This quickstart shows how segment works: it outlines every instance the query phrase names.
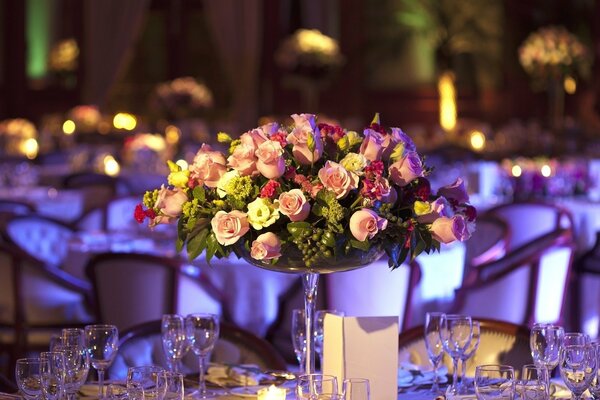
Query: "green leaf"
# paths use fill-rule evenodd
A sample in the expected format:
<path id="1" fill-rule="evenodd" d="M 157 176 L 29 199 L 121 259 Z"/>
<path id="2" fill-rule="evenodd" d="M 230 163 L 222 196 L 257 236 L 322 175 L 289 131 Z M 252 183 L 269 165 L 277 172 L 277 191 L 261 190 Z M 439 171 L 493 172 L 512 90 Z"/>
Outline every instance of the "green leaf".
<path id="1" fill-rule="evenodd" d="M 351 239 L 350 242 L 352 246 L 353 247 L 363 251 L 368 251 L 370 247 L 370 244 L 368 240 L 362 241 L 363 242 L 353 239 Z"/>
<path id="2" fill-rule="evenodd" d="M 377 112 L 371 122 L 371 124 L 376 124 L 380 125 L 380 114 L 378 113 Z"/>
<path id="3" fill-rule="evenodd" d="M 209 230 L 207 229 L 203 229 L 189 240 L 188 239 L 187 247 L 188 259 L 193 260 L 199 256 L 206 247 L 206 240 Z"/>
<path id="4" fill-rule="evenodd" d="M 184 239 L 183 241 L 178 235 L 175 242 L 176 250 L 178 253 L 182 251 L 184 243 Z"/>
<path id="5" fill-rule="evenodd" d="M 196 186 L 193 190 L 193 197 L 201 202 L 205 202 L 206 198 L 206 193 L 204 187 L 199 185 L 200 186 Z"/>
<path id="6" fill-rule="evenodd" d="M 315 203 L 311 210 L 311 212 L 315 215 L 319 217 L 323 216 L 323 210 L 324 206 L 323 205 L 319 203 Z"/>
<path id="7" fill-rule="evenodd" d="M 321 238 L 321 243 L 322 243 L 328 247 L 332 248 L 336 247 L 335 236 L 332 232 L 327 231 L 325 232 L 324 232 Z"/>
<path id="8" fill-rule="evenodd" d="M 287 224 L 287 228 L 288 232 L 292 235 L 293 238 L 299 238 L 311 233 L 312 231 L 312 226 L 311 224 L 307 222 L 302 221 L 300 222 L 292 222 Z"/>
<path id="9" fill-rule="evenodd" d="M 307 143 L 308 149 L 312 152 L 314 152 L 315 146 L 316 146 L 315 139 L 313 134 L 309 134 L 307 137 Z M 312 156 L 311 157 L 312 159 Z"/>
<path id="10" fill-rule="evenodd" d="M 208 264 L 212 258 L 217 252 L 221 254 L 222 255 L 224 255 L 224 252 L 220 244 L 217 240 L 215 235 L 214 232 L 211 232 L 207 239 L 206 260 Z"/>

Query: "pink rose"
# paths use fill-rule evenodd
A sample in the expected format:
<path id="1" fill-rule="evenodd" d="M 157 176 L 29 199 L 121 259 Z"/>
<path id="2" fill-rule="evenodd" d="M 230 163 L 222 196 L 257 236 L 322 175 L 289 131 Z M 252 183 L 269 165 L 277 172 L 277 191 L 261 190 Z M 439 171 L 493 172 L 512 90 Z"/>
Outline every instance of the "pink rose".
<path id="1" fill-rule="evenodd" d="M 310 212 L 310 205 L 301 189 L 293 189 L 283 193 L 279 197 L 279 211 L 283 214 L 289 217 L 290 220 L 294 222 L 305 220 Z"/>
<path id="2" fill-rule="evenodd" d="M 280 125 L 276 122 L 270 122 L 259 127 L 259 128 L 263 133 L 266 137 L 270 137 L 272 135 L 278 132 L 279 126 Z"/>
<path id="3" fill-rule="evenodd" d="M 423 166 L 419 156 L 416 152 L 407 152 L 403 158 L 389 166 L 389 174 L 392 181 L 399 186 L 405 186 L 415 179 L 424 175 Z"/>
<path id="4" fill-rule="evenodd" d="M 284 151 L 279 142 L 268 140 L 259 145 L 259 146 L 255 153 L 258 159 L 256 165 L 259 172 L 268 179 L 273 179 L 281 177 L 285 171 L 285 161 L 283 155 Z"/>
<path id="5" fill-rule="evenodd" d="M 356 175 L 348 171 L 341 165 L 332 161 L 327 161 L 323 167 L 318 171 L 318 177 L 326 189 L 330 190 L 336 194 L 336 198 L 339 199 L 345 197 L 351 190 L 356 189 L 359 182 L 359 177 Z"/>
<path id="6" fill-rule="evenodd" d="M 213 151 L 209 145 L 203 144 L 202 146 L 195 156 L 192 164 L 189 168 L 190 172 L 190 180 L 195 181 L 199 184 L 212 188 L 216 187 L 218 182 L 221 177 L 227 170 L 225 156 L 221 153 L 217 151 Z"/>
<path id="7" fill-rule="evenodd" d="M 350 230 L 355 239 L 362 241 L 366 240 L 367 238 L 371 239 L 381 230 L 386 230 L 388 221 L 386 219 L 382 218 L 374 211 L 370 209 L 362 209 L 355 212 L 350 219 Z"/>
<path id="8" fill-rule="evenodd" d="M 383 151 L 384 137 L 378 132 L 372 129 L 368 128 L 364 130 L 364 139 L 361 145 L 359 152 L 361 154 L 370 161 L 380 160 Z"/>
<path id="9" fill-rule="evenodd" d="M 421 215 L 416 218 L 419 223 L 429 224 L 433 222 L 441 217 L 452 217 L 454 214 L 454 212 L 444 197 L 439 197 L 439 198 L 430 203 L 431 212 L 427 214 Z"/>
<path id="10" fill-rule="evenodd" d="M 320 137 L 320 134 L 314 120 L 315 116 L 311 114 L 295 114 L 291 116 L 294 120 L 295 126 L 292 131 L 287 137 L 287 141 L 293 145 L 292 152 L 295 158 L 300 164 L 307 165 L 311 164 L 318 160 L 321 156 L 323 151 L 323 144 Z M 314 145 L 312 152 L 309 148 L 309 137 L 312 137 L 312 141 Z"/>
<path id="11" fill-rule="evenodd" d="M 391 128 L 391 133 L 384 137 L 383 148 L 383 154 L 382 156 L 384 160 L 388 160 L 396 146 L 401 143 L 404 147 L 404 151 L 416 151 L 416 147 L 412 139 L 407 135 L 399 128 Z"/>
<path id="12" fill-rule="evenodd" d="M 266 232 L 266 233 L 259 235 L 255 241 L 253 241 L 251 248 L 251 257 L 257 260 L 268 260 L 280 257 L 281 255 L 281 242 L 277 235 L 271 232 Z"/>
<path id="13" fill-rule="evenodd" d="M 268 136 L 267 136 L 262 128 L 256 128 L 246 132 L 240 136 L 240 140 L 241 144 L 252 148 L 254 152 L 260 144 L 268 140 Z"/>
<path id="14" fill-rule="evenodd" d="M 455 200 L 459 204 L 465 203 L 469 201 L 469 197 L 466 191 L 465 187 L 464 182 L 461 178 L 457 178 L 455 182 L 449 185 L 444 186 L 438 190 L 438 195 L 446 197 L 447 199 L 451 199 Z"/>
<path id="15" fill-rule="evenodd" d="M 222 210 L 217 212 L 211 221 L 212 229 L 218 242 L 222 245 L 227 246 L 236 243 L 242 236 L 248 232 L 249 228 L 249 224 L 246 214 L 238 210 L 234 210 L 228 213 Z"/>
<path id="16" fill-rule="evenodd" d="M 181 215 L 183 204 L 188 201 L 188 195 L 181 189 L 170 190 L 163 185 L 159 191 L 155 205 L 155 208 L 159 209 L 161 214 L 166 217 L 175 219 Z"/>
<path id="17" fill-rule="evenodd" d="M 243 144 L 239 144 L 235 149 L 231 155 L 227 159 L 229 167 L 233 168 L 239 172 L 241 176 L 245 176 L 258 174 L 256 163 L 255 149 L 249 146 Z"/>
<path id="18" fill-rule="evenodd" d="M 451 218 L 445 217 L 440 217 L 433 222 L 431 226 L 431 231 L 434 238 L 440 242 L 445 243 L 450 243 L 457 240 L 464 241 L 470 237 L 470 233 L 466 222 L 463 216 L 458 214 Z"/>

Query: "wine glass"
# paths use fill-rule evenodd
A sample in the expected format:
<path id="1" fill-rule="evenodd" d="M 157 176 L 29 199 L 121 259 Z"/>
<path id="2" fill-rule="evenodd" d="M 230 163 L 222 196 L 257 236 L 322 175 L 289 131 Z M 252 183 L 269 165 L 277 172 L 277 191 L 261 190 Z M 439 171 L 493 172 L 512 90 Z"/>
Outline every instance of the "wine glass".
<path id="1" fill-rule="evenodd" d="M 306 375 L 301 375 L 297 378 L 296 387 L 296 395 L 297 399 L 307 399 L 312 400 L 320 398 L 326 398 L 325 395 L 337 395 L 338 389 L 337 379 L 334 375 L 312 374 L 304 374 Z"/>
<path id="2" fill-rule="evenodd" d="M 162 316 L 161 333 L 163 348 L 169 362 L 169 365 L 174 372 L 178 372 L 180 362 L 188 349 L 188 343 L 185 330 L 185 322 L 183 317 L 179 315 L 170 314 Z"/>
<path id="3" fill-rule="evenodd" d="M 86 348 L 74 345 L 56 344 L 54 347 L 55 351 L 62 352 L 65 359 L 65 378 L 64 387 L 67 399 L 74 399 L 80 388 L 87 379 L 90 365 L 88 352 Z"/>
<path id="4" fill-rule="evenodd" d="M 365 378 L 348 378 L 344 380 L 342 386 L 342 396 L 343 400 L 370 400 L 370 387 L 369 380 Z"/>
<path id="5" fill-rule="evenodd" d="M 291 330 L 292 342 L 295 354 L 299 364 L 299 368 L 301 373 L 305 373 L 305 361 L 307 345 L 306 342 L 306 336 L 305 309 L 294 309 L 292 312 L 292 325 Z"/>
<path id="6" fill-rule="evenodd" d="M 199 387 L 195 397 L 202 399 L 214 397 L 215 394 L 206 390 L 204 373 L 205 371 L 205 363 L 219 336 L 219 323 L 218 316 L 213 314 L 191 314 L 186 317 L 185 322 L 186 333 L 188 341 L 192 350 L 199 358 Z"/>
<path id="7" fill-rule="evenodd" d="M 61 340 L 62 344 L 69 346 L 75 346 L 85 348 L 85 334 L 83 329 L 77 328 L 64 328 L 61 332 Z"/>
<path id="8" fill-rule="evenodd" d="M 56 400 L 60 399 L 64 390 L 64 386 L 66 373 L 66 363 L 64 353 L 57 351 L 45 352 L 40 353 L 40 367 L 42 392 L 45 400 Z"/>
<path id="9" fill-rule="evenodd" d="M 137 390 L 141 387 L 144 399 L 156 399 L 161 400 L 164 398 L 167 386 L 163 368 L 156 366 L 138 366 L 136 367 L 129 367 L 127 375 L 127 384 L 128 392 L 131 387 Z"/>
<path id="10" fill-rule="evenodd" d="M 433 382 L 431 392 L 435 394 L 440 394 L 438 369 L 444 353 L 443 345 L 440 334 L 442 318 L 444 314 L 439 312 L 430 312 L 426 314 L 424 330 L 425 345 L 427 350 L 428 356 L 433 366 Z"/>
<path id="11" fill-rule="evenodd" d="M 513 400 L 515 389 L 515 376 L 513 367 L 505 365 L 481 365 L 476 367 L 474 383 L 476 395 L 478 400 Z"/>
<path id="12" fill-rule="evenodd" d="M 596 352 L 593 346 L 588 343 L 583 345 L 570 345 L 562 346 L 559 353 L 559 368 L 561 376 L 565 384 L 572 393 L 574 399 L 581 399 L 582 395 L 591 384 L 597 372 L 597 365 Z"/>
<path id="13" fill-rule="evenodd" d="M 472 330 L 471 339 L 468 346 L 465 350 L 461 356 L 461 368 L 462 366 L 460 381 L 462 386 L 458 389 L 463 393 L 466 393 L 468 390 L 468 386 L 465 381 L 467 360 L 472 357 L 475 353 L 479 345 L 480 339 L 480 325 L 479 321 L 472 321 Z"/>
<path id="14" fill-rule="evenodd" d="M 598 375 L 600 374 L 600 364 L 598 364 L 597 366 L 597 370 L 596 374 L 589 387 L 589 391 L 592 395 L 594 399 L 600 399 L 600 380 Z M 600 346 L 600 342 L 596 341 L 591 343 L 594 348 L 596 353 L 596 357 L 599 363 L 600 363 Z"/>
<path id="15" fill-rule="evenodd" d="M 25 398 L 31 400 L 40 398 L 42 394 L 41 372 L 40 368 L 41 362 L 40 358 L 21 358 L 16 361 L 15 372 L 15 380 L 21 392 Z"/>
<path id="16" fill-rule="evenodd" d="M 546 368 L 538 366 L 534 364 L 528 364 L 523 366 L 522 370 L 521 377 L 516 383 L 515 391 L 519 394 L 522 400 L 544 400 L 549 398 L 548 376 L 547 378 L 548 371 Z"/>
<path id="17" fill-rule="evenodd" d="M 551 324 L 537 323 L 531 328 L 530 339 L 530 347 L 533 360 L 535 365 L 548 369 L 547 382 L 548 388 L 550 384 L 549 380 L 553 370 L 558 365 L 559 359 L 559 352 L 564 336 L 564 329 L 560 326 Z"/>
<path id="18" fill-rule="evenodd" d="M 323 352 L 324 330 L 324 320 L 326 314 L 330 314 L 339 316 L 343 317 L 346 313 L 335 310 L 317 310 L 315 313 L 315 327 L 314 340 L 315 350 L 319 358 L 319 364 L 323 369 Z"/>
<path id="19" fill-rule="evenodd" d="M 582 345 L 589 344 L 590 342 L 589 338 L 586 334 L 578 332 L 567 332 L 569 333 L 565 333 L 561 343 L 563 345 L 561 346 L 576 345 Z"/>
<path id="20" fill-rule="evenodd" d="M 472 321 L 470 316 L 454 314 L 444 314 L 441 319 L 440 337 L 445 351 L 450 355 L 453 361 L 453 380 L 452 384 L 447 390 L 449 394 L 455 395 L 459 394 L 460 384 L 458 370 L 458 362 L 469 345 L 471 339 L 472 325 Z"/>
<path id="21" fill-rule="evenodd" d="M 98 395 L 101 400 L 103 398 L 104 374 L 105 370 L 111 365 L 117 353 L 118 347 L 118 330 L 116 326 L 112 325 L 89 325 L 84 327 L 85 341 L 86 347 L 89 354 L 91 365 L 98 371 L 98 380 L 99 390 Z"/>

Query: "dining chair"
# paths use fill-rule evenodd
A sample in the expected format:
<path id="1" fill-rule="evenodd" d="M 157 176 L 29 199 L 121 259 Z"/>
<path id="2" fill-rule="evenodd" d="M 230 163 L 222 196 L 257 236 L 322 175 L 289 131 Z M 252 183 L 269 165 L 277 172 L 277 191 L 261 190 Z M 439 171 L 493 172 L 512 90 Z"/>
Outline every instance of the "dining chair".
<path id="1" fill-rule="evenodd" d="M 253 364 L 264 370 L 276 370 L 281 371 L 286 370 L 286 362 L 273 346 L 267 341 L 246 330 L 226 322 L 220 322 L 220 331 L 219 338 L 211 356 L 211 362 L 229 364 Z M 161 320 L 153 320 L 132 327 L 120 333 L 119 351 L 109 371 L 109 379 L 122 379 L 126 377 L 128 367 L 146 365 L 157 365 L 167 367 L 167 362 L 162 345 L 161 334 Z M 190 373 L 198 371 L 197 358 L 190 350 L 183 361 L 185 373 Z"/>
<path id="2" fill-rule="evenodd" d="M 55 267 L 49 266 L 32 257 L 17 247 L 4 243 L 0 243 L 0 347 L 7 349 L 13 360 L 31 350 L 47 349 L 51 335 L 59 333 L 62 328 L 70 326 L 82 326 L 96 320 L 88 306 L 91 295 L 91 285 L 84 281 L 77 279 Z"/>
<path id="3" fill-rule="evenodd" d="M 197 312 L 210 312 L 221 315 L 223 306 L 223 296 L 203 274 L 191 278 L 184 273 L 184 266 L 180 258 L 170 258 L 149 254 L 108 252 L 95 255 L 88 262 L 85 268 L 86 274 L 93 287 L 96 312 L 101 322 L 116 325 L 121 331 L 141 323 L 160 318 L 164 314 L 174 314 L 181 310 L 186 313 Z"/>
<path id="4" fill-rule="evenodd" d="M 15 215 L 24 215 L 31 214 L 35 212 L 35 207 L 31 204 L 25 201 L 17 200 L 4 199 L 0 199 L 0 213 L 11 213 Z"/>
<path id="5" fill-rule="evenodd" d="M 133 196 L 120 196 L 112 199 L 103 205 L 87 211 L 83 216 L 76 221 L 75 225 L 79 230 L 90 231 L 134 231 L 139 229 L 139 223 L 134 219 L 133 215 L 136 205 L 140 203 L 142 199 L 141 195 Z"/>
<path id="6" fill-rule="evenodd" d="M 36 214 L 30 214 L 11 217 L 4 225 L 5 235 L 11 243 L 26 252 L 32 257 L 45 263 L 49 266 L 56 267 L 60 267 L 68 254 L 68 244 L 70 239 L 74 234 L 73 228 L 64 222 Z"/>
<path id="7" fill-rule="evenodd" d="M 476 365 L 489 364 L 505 364 L 513 366 L 517 370 L 521 370 L 523 365 L 532 363 L 529 342 L 530 332 L 529 327 L 505 321 L 483 318 L 476 318 L 480 323 L 481 334 L 479 346 L 473 357 L 467 361 L 467 375 L 473 376 Z M 412 328 L 399 334 L 399 362 L 412 364 L 430 369 L 431 364 L 428 357 L 424 339 L 424 326 L 420 325 Z M 446 354 L 442 362 L 452 373 L 452 361 Z"/>
<path id="8" fill-rule="evenodd" d="M 475 268 L 482 264 L 496 260 L 502 257 L 506 252 L 511 239 L 511 230 L 509 224 L 503 219 L 491 213 L 485 213 L 477 217 L 476 224 L 476 234 L 472 236 L 469 240 L 465 242 L 465 271 L 463 276 L 467 275 L 471 269 Z"/>
<path id="9" fill-rule="evenodd" d="M 68 175 L 64 178 L 62 184 L 65 189 L 77 189 L 82 191 L 83 195 L 83 215 L 91 210 L 104 206 L 119 193 L 120 183 L 118 178 L 98 173 L 90 172 L 79 172 Z"/>
<path id="10" fill-rule="evenodd" d="M 597 337 L 600 333 L 600 321 L 599 317 L 600 313 L 600 232 L 597 232 L 595 245 L 579 257 L 575 263 L 574 272 L 574 278 L 572 282 L 571 302 L 572 326 L 574 330 L 586 333 L 591 337 Z"/>

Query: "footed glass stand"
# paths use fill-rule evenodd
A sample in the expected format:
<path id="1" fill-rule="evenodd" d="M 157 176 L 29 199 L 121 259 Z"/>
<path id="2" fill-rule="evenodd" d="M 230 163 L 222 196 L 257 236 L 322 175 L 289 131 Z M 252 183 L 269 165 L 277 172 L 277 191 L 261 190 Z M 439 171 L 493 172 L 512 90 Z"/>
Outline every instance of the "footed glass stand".
<path id="1" fill-rule="evenodd" d="M 276 263 L 271 263 L 269 259 L 264 261 L 253 259 L 246 249 L 240 249 L 243 258 L 251 264 L 265 269 L 280 272 L 301 274 L 304 291 L 304 297 L 306 336 L 305 374 L 315 373 L 314 324 L 314 316 L 318 283 L 320 274 L 332 273 L 356 269 L 367 265 L 379 259 L 385 253 L 382 248 L 375 246 L 367 251 L 354 249 L 342 257 L 319 258 L 310 268 L 305 266 L 301 253 L 296 247 L 282 248 L 282 255 Z"/>

